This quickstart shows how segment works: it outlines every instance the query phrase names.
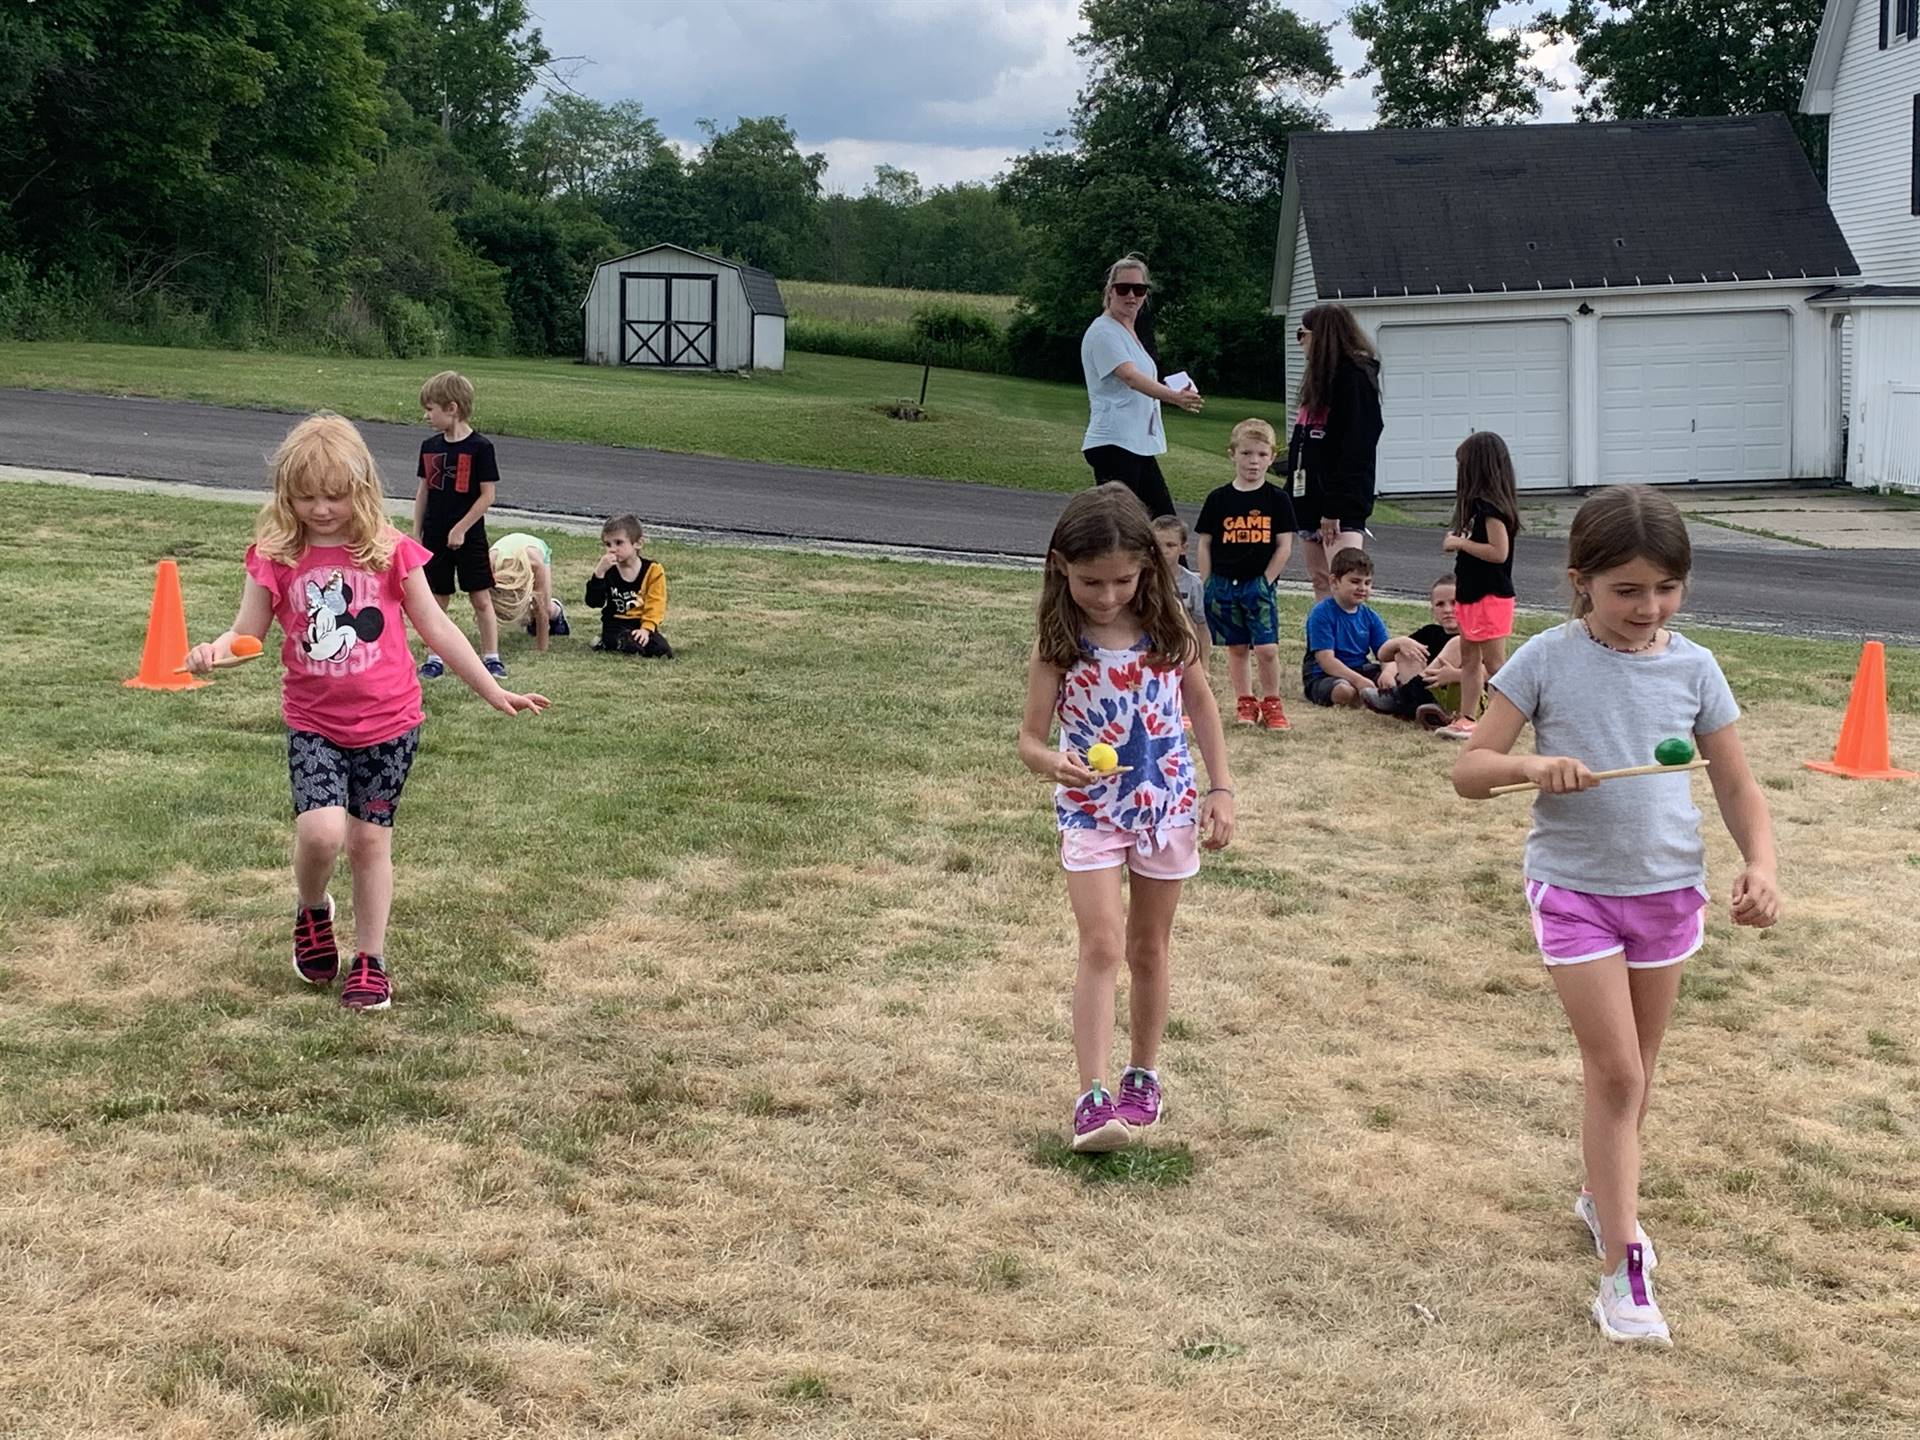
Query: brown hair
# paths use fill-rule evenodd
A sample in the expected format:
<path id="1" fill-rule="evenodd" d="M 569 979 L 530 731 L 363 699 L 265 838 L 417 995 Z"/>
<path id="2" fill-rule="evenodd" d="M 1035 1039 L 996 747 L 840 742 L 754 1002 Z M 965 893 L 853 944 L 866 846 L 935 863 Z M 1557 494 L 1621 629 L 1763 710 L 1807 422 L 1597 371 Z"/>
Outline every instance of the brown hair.
<path id="1" fill-rule="evenodd" d="M 1457 577 L 1449 573 L 1436 578 L 1430 586 L 1430 595 L 1441 587 L 1457 588 Z"/>
<path id="2" fill-rule="evenodd" d="M 1156 535 L 1177 534 L 1182 544 L 1186 543 L 1189 537 L 1188 526 L 1176 515 L 1169 514 L 1155 517 L 1151 522 L 1151 527 Z"/>
<path id="3" fill-rule="evenodd" d="M 1328 405 L 1338 369 L 1344 364 L 1360 365 L 1364 362 L 1377 362 L 1376 352 L 1348 308 L 1336 303 L 1324 303 L 1309 308 L 1300 319 L 1300 326 L 1310 332 L 1311 338 L 1300 394 L 1301 406 L 1309 410 L 1322 410 Z"/>
<path id="4" fill-rule="evenodd" d="M 1510 535 L 1517 535 L 1521 528 L 1517 504 L 1515 472 L 1508 445 L 1493 431 L 1481 430 L 1469 434 L 1456 449 L 1456 502 L 1451 523 L 1452 532 L 1464 535 L 1470 533 L 1476 504 L 1493 512 L 1506 525 Z"/>
<path id="5" fill-rule="evenodd" d="M 1197 660 L 1197 643 L 1183 607 L 1169 562 L 1159 553 L 1150 517 L 1137 497 L 1122 484 L 1111 482 L 1077 493 L 1063 511 L 1049 541 L 1038 614 L 1037 652 L 1042 660 L 1065 671 L 1082 658 L 1085 619 L 1072 598 L 1066 566 L 1119 552 L 1137 560 L 1142 571 L 1133 600 L 1133 611 L 1147 639 L 1147 661 L 1157 665 L 1189 665 Z"/>
<path id="6" fill-rule="evenodd" d="M 1233 429 L 1230 436 L 1229 455 L 1237 451 L 1243 438 L 1249 436 L 1264 440 L 1270 450 L 1277 447 L 1277 438 L 1273 428 L 1265 419 L 1251 418 L 1238 423 Z"/>
<path id="7" fill-rule="evenodd" d="M 420 393 L 420 406 L 437 405 L 454 409 L 463 421 L 471 421 L 476 391 L 470 380 L 457 372 L 449 370 L 436 374 L 423 383 Z"/>
<path id="8" fill-rule="evenodd" d="M 292 500 L 324 496 L 349 499 L 351 512 L 347 527 L 347 545 L 357 565 L 374 573 L 387 570 L 399 537 L 387 521 L 381 482 L 374 459 L 354 424 L 332 412 L 319 412 L 298 423 L 283 440 L 270 463 L 271 496 L 255 518 L 255 547 L 267 559 L 291 567 L 309 547 L 304 526 L 293 509 Z"/>
<path id="9" fill-rule="evenodd" d="M 1356 573 L 1371 577 L 1375 572 L 1373 558 L 1363 549 L 1356 546 L 1349 546 L 1335 553 L 1330 563 L 1331 578 L 1337 579 Z"/>
<path id="10" fill-rule="evenodd" d="M 1586 578 L 1643 558 L 1667 575 L 1686 583 L 1691 571 L 1691 544 L 1682 514 L 1673 502 L 1646 485 L 1619 485 L 1606 488 L 1589 498 L 1579 509 L 1569 531 L 1567 569 Z M 1576 585 L 1572 614 L 1578 619 L 1591 611 L 1591 599 Z"/>
<path id="11" fill-rule="evenodd" d="M 631 513 L 624 513 L 610 518 L 603 524 L 601 535 L 603 539 L 619 533 L 637 546 L 644 540 L 646 534 L 638 517 Z"/>

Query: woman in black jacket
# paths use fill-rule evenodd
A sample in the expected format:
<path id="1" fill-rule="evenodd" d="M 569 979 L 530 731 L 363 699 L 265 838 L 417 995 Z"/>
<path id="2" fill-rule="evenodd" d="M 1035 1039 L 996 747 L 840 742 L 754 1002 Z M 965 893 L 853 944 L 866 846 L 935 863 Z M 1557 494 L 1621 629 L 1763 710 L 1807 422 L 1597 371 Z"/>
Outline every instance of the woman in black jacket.
<path id="1" fill-rule="evenodd" d="M 1367 521 L 1374 504 L 1376 447 L 1383 427 L 1380 397 L 1380 366 L 1376 353 L 1349 310 L 1340 304 L 1319 304 L 1303 314 L 1296 337 L 1305 349 L 1306 364 L 1297 415 L 1283 472 L 1293 478 L 1294 506 L 1308 568 L 1317 600 L 1331 594 L 1330 559 L 1344 547 L 1364 547 Z"/>

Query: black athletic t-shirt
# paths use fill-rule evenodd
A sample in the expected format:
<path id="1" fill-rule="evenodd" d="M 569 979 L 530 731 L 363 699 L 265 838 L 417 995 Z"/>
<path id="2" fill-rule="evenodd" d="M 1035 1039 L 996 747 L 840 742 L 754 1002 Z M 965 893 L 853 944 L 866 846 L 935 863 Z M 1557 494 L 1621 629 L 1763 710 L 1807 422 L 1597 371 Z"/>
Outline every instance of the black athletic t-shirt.
<path id="1" fill-rule="evenodd" d="M 428 485 L 423 529 L 427 535 L 445 536 L 472 507 L 479 496 L 479 485 L 500 481 L 494 449 L 489 439 L 474 431 L 462 440 L 449 442 L 442 433 L 428 437 L 421 445 L 416 475 Z"/>
<path id="2" fill-rule="evenodd" d="M 1210 571 L 1230 580 L 1247 580 L 1264 574 L 1281 539 L 1297 529 L 1292 503 L 1286 492 L 1268 481 L 1253 490 L 1241 490 L 1230 484 L 1217 488 L 1207 498 L 1195 527 L 1197 532 L 1210 537 Z"/>
<path id="3" fill-rule="evenodd" d="M 1456 598 L 1458 603 L 1470 603 L 1492 596 L 1515 597 L 1512 570 L 1515 543 L 1511 523 L 1483 502 L 1474 502 L 1468 538 L 1481 544 L 1488 540 L 1488 517 L 1501 518 L 1509 529 L 1508 552 L 1505 561 L 1496 564 L 1461 551 L 1455 551 Z"/>
<path id="4" fill-rule="evenodd" d="M 1440 623 L 1434 622 L 1411 632 L 1410 638 L 1424 646 L 1427 653 L 1427 663 L 1433 663 L 1447 643 L 1454 637 Z"/>

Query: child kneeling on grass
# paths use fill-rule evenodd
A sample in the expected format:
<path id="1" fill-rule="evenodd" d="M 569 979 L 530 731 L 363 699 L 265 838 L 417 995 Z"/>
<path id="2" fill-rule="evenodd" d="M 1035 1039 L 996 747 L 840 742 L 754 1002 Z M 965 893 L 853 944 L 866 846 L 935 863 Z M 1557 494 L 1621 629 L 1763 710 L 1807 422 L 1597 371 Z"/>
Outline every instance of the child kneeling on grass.
<path id="1" fill-rule="evenodd" d="M 1374 687 L 1387 661 L 1424 662 L 1426 657 L 1409 637 L 1391 638 L 1383 620 L 1364 603 L 1370 597 L 1374 568 L 1371 556 L 1359 547 L 1345 547 L 1331 559 L 1332 593 L 1313 607 L 1306 620 L 1307 646 L 1302 668 L 1304 696 L 1318 707 L 1355 707 L 1361 705 L 1363 692 Z"/>
<path id="2" fill-rule="evenodd" d="M 1169 1012 L 1169 937 L 1183 882 L 1199 871 L 1198 848 L 1223 849 L 1233 836 L 1234 807 L 1225 741 L 1215 700 L 1195 661 L 1195 640 L 1143 506 L 1125 486 L 1110 482 L 1074 496 L 1062 513 L 1049 544 L 1019 744 L 1020 759 L 1033 772 L 1053 779 L 1061 859 L 1080 941 L 1071 1010 L 1080 1092 L 1071 1119 L 1072 1148 L 1083 1153 L 1115 1150 L 1155 1127 L 1164 1112 L 1157 1054 Z M 1129 1059 L 1116 1096 L 1105 1087 L 1113 1036 L 1116 976 L 1123 960 L 1131 974 Z M 1181 719 L 1188 708 L 1212 786 L 1202 795 L 1197 786 Z M 1117 751 L 1117 764 L 1096 771 L 1088 753 L 1097 744 Z"/>
<path id="3" fill-rule="evenodd" d="M 352 1011 L 384 1010 L 392 994 L 383 953 L 393 890 L 391 827 L 417 748 L 423 716 L 421 690 L 401 615 L 479 696 L 508 716 L 547 708 L 545 696 L 504 691 L 435 598 L 424 573 L 432 552 L 387 524 L 378 469 L 355 426 L 335 414 L 318 414 L 298 424 L 281 444 L 272 464 L 272 496 L 257 518 L 238 614 L 228 632 L 189 651 L 186 668 L 200 675 L 231 659 L 236 636 L 264 637 L 276 617 L 282 627 L 283 701 L 295 822 L 293 969 L 309 985 L 330 986 L 340 969 L 328 883 L 343 848 L 352 869 L 356 950 L 339 1002 Z"/>
<path id="4" fill-rule="evenodd" d="M 1665 627 L 1684 601 L 1692 554 L 1684 520 L 1672 502 L 1645 486 L 1618 486 L 1588 499 L 1573 520 L 1567 549 L 1575 619 L 1528 639 L 1493 677 L 1490 705 L 1453 768 L 1454 787 L 1465 798 L 1486 799 L 1497 785 L 1530 782 L 1539 787 L 1525 852 L 1524 889 L 1537 942 L 1580 1049 L 1585 1089 L 1581 1134 L 1587 1181 L 1572 1208 L 1591 1233 L 1602 1267 L 1591 1315 L 1608 1340 L 1668 1347 L 1671 1334 L 1653 1292 L 1654 1247 L 1638 1220 L 1641 1142 L 1654 1068 L 1680 987 L 1682 965 L 1706 940 L 1706 858 L 1688 772 L 1597 781 L 1594 771 L 1646 764 L 1665 737 L 1691 737 L 1708 762 L 1715 801 L 1746 863 L 1731 887 L 1730 918 L 1735 925 L 1769 927 L 1780 913 L 1773 832 L 1764 796 L 1748 766 L 1737 730 L 1738 706 L 1712 652 Z M 1534 726 L 1535 755 L 1509 754 L 1528 722 Z"/>
<path id="5" fill-rule="evenodd" d="M 536 651 L 546 652 L 550 636 L 566 637 L 571 632 L 562 603 L 552 593 L 551 546 L 543 539 L 526 532 L 511 532 L 493 543 L 490 553 L 494 582 L 491 592 L 494 612 L 501 626 L 523 626 L 534 639 Z"/>
<path id="6" fill-rule="evenodd" d="M 602 530 L 603 556 L 586 585 L 586 604 L 602 608 L 601 634 L 593 649 L 650 658 L 672 658 L 674 652 L 659 629 L 667 610 L 667 583 L 663 565 L 639 553 L 645 537 L 640 520 L 630 513 L 608 519 Z"/>

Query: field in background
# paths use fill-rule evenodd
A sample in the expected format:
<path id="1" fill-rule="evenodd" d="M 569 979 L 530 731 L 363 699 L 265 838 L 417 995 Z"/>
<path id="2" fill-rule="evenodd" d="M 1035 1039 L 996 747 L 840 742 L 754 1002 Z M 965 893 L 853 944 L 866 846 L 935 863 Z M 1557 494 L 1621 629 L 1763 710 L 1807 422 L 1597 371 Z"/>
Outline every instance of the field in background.
<path id="1" fill-rule="evenodd" d="M 195 695 L 128 693 L 156 557 L 181 556 L 192 632 L 209 636 L 231 618 L 247 507 L 8 485 L 0 575 L 13 683 L 0 701 L 0 1107 L 0 1433 L 339 1436 L 1166 1437 L 1896 1437 L 1920 1428 L 1920 1224 L 1911 1179 L 1920 1169 L 1920 788 L 1828 781 L 1798 763 L 1830 751 L 1855 657 L 1853 647 L 1713 634 L 1780 831 L 1787 922 L 1761 935 L 1724 922 L 1733 847 L 1709 816 L 1715 908 L 1704 954 L 1689 966 L 1650 1124 L 1644 1212 L 1679 1349 L 1650 1355 L 1606 1348 L 1586 1320 L 1592 1253 L 1567 1207 L 1577 1183 L 1578 1059 L 1529 941 L 1516 868 L 1526 805 L 1458 802 L 1444 779 L 1453 751 L 1403 725 L 1292 704 L 1293 734 L 1231 733 L 1242 830 L 1190 887 L 1177 926 L 1167 1134 L 1143 1155 L 1091 1165 L 1064 1154 L 1072 939 L 1044 789 L 1013 758 L 1033 575 L 672 546 L 674 663 L 643 667 L 506 637 L 513 682 L 553 696 L 549 715 L 509 722 L 442 680 L 399 822 L 394 1011 L 350 1018 L 288 973 L 284 733 L 270 668 L 236 671 Z M 1920 655 L 1889 655 L 1899 758 L 1920 760 Z M 591 538 L 554 536 L 565 594 L 589 569 Z"/>
<path id="2" fill-rule="evenodd" d="M 1010 319 L 1017 297 L 1012 295 L 987 295 L 964 292 L 925 291 L 788 280 L 779 281 L 791 316 L 848 324 L 906 328 L 916 310 L 931 305 L 963 309 L 982 315 L 1002 326 Z"/>
<path id="3" fill-rule="evenodd" d="M 0 342 L 0 385 L 155 396 L 299 412 L 326 407 L 357 418 L 419 423 L 418 386 L 432 370 L 452 366 L 471 376 L 479 390 L 475 423 L 484 432 L 720 455 L 871 473 L 920 475 L 1037 490 L 1072 491 L 1088 485 L 1091 473 L 1079 454 L 1089 412 L 1083 387 L 935 368 L 927 394 L 928 421 L 905 423 L 881 413 L 890 403 L 918 396 L 921 366 L 807 353 L 789 354 L 787 370 L 742 376 L 588 366 L 568 361 L 458 357 L 413 361 L 57 343 Z M 1249 416 L 1265 417 L 1283 434 L 1288 418 L 1275 403 L 1213 396 L 1199 417 L 1165 409 L 1169 452 L 1161 461 L 1175 498 L 1196 503 L 1232 476 L 1225 452 L 1232 425 Z M 1392 523 L 1399 513 L 1386 504 L 1376 507 L 1375 520 Z"/>

